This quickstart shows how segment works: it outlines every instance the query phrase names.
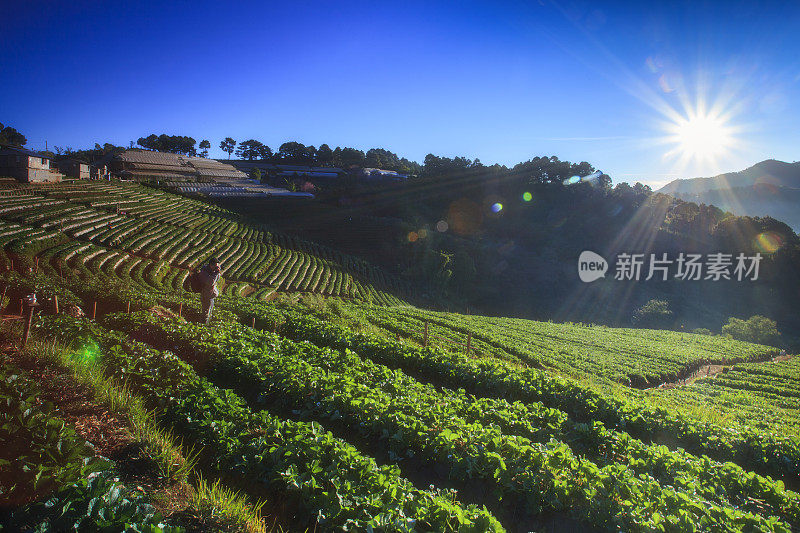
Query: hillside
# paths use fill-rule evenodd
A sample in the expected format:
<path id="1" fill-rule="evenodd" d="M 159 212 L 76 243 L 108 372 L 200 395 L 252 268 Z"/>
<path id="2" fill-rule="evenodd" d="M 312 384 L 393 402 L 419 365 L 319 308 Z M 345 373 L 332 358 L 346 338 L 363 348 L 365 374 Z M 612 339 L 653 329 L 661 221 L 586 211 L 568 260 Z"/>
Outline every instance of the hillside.
<path id="1" fill-rule="evenodd" d="M 728 173 L 708 178 L 679 179 L 673 181 L 661 188 L 658 192 L 669 194 L 681 199 L 697 203 L 711 204 L 737 215 L 762 216 L 770 216 L 788 223 L 796 231 L 800 231 L 800 162 L 790 163 L 773 160 L 766 160 L 739 172 Z"/>
<path id="2" fill-rule="evenodd" d="M 398 301 L 389 291 L 400 293 L 408 289 L 402 283 L 361 260 L 306 241 L 270 232 L 262 226 L 248 224 L 235 214 L 203 203 L 135 184 L 108 184 L 83 182 L 75 185 L 8 185 L 0 191 L 0 240 L 6 249 L 1 258 L 6 267 L 17 257 L 17 267 L 30 267 L 30 256 L 35 256 L 35 266 L 46 272 L 64 274 L 87 273 L 125 283 L 135 280 L 154 289 L 180 288 L 189 272 L 214 255 L 219 259 L 224 270 L 223 293 L 231 295 L 252 295 L 257 298 L 268 298 L 278 293 L 288 291 L 369 299 L 389 303 Z"/>
<path id="3" fill-rule="evenodd" d="M 741 171 L 722 174 L 712 177 L 701 178 L 681 179 L 674 180 L 657 191 L 668 194 L 699 194 L 707 191 L 745 187 L 771 186 L 795 189 L 800 188 L 800 162 L 788 163 L 776 160 L 765 160 Z"/>
<path id="4" fill-rule="evenodd" d="M 94 521 L 92 497 L 104 490 L 137 492 L 141 507 L 107 508 L 142 525 L 164 519 L 170 526 L 217 530 L 264 531 L 268 526 L 285 530 L 482 531 L 685 531 L 789 531 L 800 525 L 800 448 L 798 404 L 800 373 L 796 360 L 771 347 L 681 332 L 566 324 L 432 311 L 404 304 L 407 288 L 383 270 L 306 240 L 291 239 L 226 210 L 140 186 L 111 183 L 7 188 L 1 209 L 4 265 L 15 268 L 0 275 L 6 318 L 18 310 L 17 298 L 35 289 L 41 303 L 27 349 L 11 348 L 21 333 L 20 322 L 3 321 L 2 334 L 10 359 L 3 367 L 21 378 L 0 380 L 5 420 L 19 420 L 33 412 L 54 427 L 85 429 L 85 419 L 66 420 L 65 395 L 53 393 L 69 378 L 96 384 L 83 392 L 118 418 L 146 425 L 150 433 L 130 428 L 131 442 L 145 463 L 191 496 L 165 506 L 159 484 L 141 484 L 122 453 L 105 466 L 116 484 L 79 492 L 95 464 L 80 437 L 34 441 L 41 453 L 28 458 L 48 487 L 60 487 L 59 500 Z M 210 326 L 198 324 L 198 295 L 181 290 L 186 268 L 213 253 L 222 257 L 227 281 Z M 36 524 L 52 511 L 19 504 L 12 508 L 14 524 Z M 11 400 L 36 394 L 36 386 L 51 391 L 52 406 Z M 42 497 L 25 484 L 15 489 L 30 502 Z M 52 473 L 53 457 L 70 467 L 62 477 Z M 16 434 L 12 442 L 24 447 L 27 436 Z M 128 395 L 111 402 L 106 390 Z M 74 317 L 76 304 L 90 317 Z M 160 501 L 157 515 L 145 502 Z"/>
<path id="5" fill-rule="evenodd" d="M 586 164 L 572 164 L 550 158 L 538 158 L 511 169 L 477 166 L 424 177 L 399 184 L 340 186 L 318 191 L 318 200 L 300 205 L 276 205 L 274 209 L 264 210 L 259 201 L 214 199 L 225 208 L 296 236 L 310 235 L 331 247 L 366 259 L 409 283 L 431 297 L 427 306 L 491 315 L 604 324 L 617 327 L 631 327 L 636 311 L 652 299 L 667 301 L 673 317 L 666 328 L 691 330 L 701 327 L 717 331 L 731 317 L 747 318 L 757 313 L 777 320 L 788 341 L 800 342 L 800 316 L 794 312 L 794 296 L 800 288 L 800 240 L 788 225 L 769 217 L 737 217 L 716 207 L 691 203 L 653 192 L 641 184 L 606 187 L 599 183 L 562 184 L 560 177 L 590 170 Z M 648 281 L 646 267 L 639 282 L 615 280 L 613 258 L 621 253 L 676 257 L 681 253 L 710 254 L 722 251 L 733 255 L 761 253 L 760 276 L 756 283 L 697 280 L 688 284 L 670 275 L 668 280 Z M 578 279 L 577 259 L 584 250 L 593 250 L 611 262 L 607 278 L 588 284 Z"/>

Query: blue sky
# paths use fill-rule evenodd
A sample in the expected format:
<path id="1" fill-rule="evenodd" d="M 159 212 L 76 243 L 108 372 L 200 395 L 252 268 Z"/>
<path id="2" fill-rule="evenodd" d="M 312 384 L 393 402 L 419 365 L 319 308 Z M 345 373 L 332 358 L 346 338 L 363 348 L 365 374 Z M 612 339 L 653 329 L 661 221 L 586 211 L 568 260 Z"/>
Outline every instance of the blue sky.
<path id="1" fill-rule="evenodd" d="M 7 6 L 0 24 L 0 122 L 19 128 L 35 149 L 56 145 L 80 148 L 107 141 L 123 145 L 151 133 L 181 134 L 212 141 L 214 156 L 224 155 L 216 148 L 221 138 L 258 139 L 274 148 L 289 139 L 311 144 L 385 148 L 420 162 L 427 153 L 475 158 L 510 165 L 541 154 L 591 163 L 618 181 L 644 181 L 656 185 L 677 177 L 690 177 L 740 169 L 767 158 L 800 160 L 800 4 L 759 2 L 393 2 L 44 2 L 33 0 Z M 700 102 L 715 113 L 730 135 L 723 152 L 711 157 L 690 157 L 666 136 L 671 124 Z"/>

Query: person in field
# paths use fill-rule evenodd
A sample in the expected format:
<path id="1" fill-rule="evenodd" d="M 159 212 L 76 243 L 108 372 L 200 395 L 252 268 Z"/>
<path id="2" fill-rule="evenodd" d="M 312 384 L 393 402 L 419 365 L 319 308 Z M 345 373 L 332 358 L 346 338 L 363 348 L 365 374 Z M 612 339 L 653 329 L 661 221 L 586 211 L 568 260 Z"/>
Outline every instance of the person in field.
<path id="1" fill-rule="evenodd" d="M 221 274 L 221 266 L 218 259 L 212 257 L 197 273 L 198 278 L 201 286 L 200 294 L 201 298 L 203 318 L 207 325 L 211 321 L 215 298 L 220 294 L 216 286 Z"/>

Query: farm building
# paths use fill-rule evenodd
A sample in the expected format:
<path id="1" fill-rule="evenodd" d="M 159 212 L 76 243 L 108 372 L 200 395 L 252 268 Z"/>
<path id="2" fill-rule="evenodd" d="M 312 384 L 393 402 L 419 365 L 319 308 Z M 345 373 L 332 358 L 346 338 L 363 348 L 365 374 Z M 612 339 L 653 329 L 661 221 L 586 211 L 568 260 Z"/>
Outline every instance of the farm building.
<path id="1" fill-rule="evenodd" d="M 56 162 L 56 165 L 60 172 L 69 177 L 79 179 L 90 179 L 90 168 L 88 164 L 82 161 L 74 159 L 67 159 Z"/>
<path id="2" fill-rule="evenodd" d="M 22 182 L 56 182 L 60 181 L 63 175 L 51 167 L 51 158 L 44 154 L 21 148 L 11 147 L 0 147 L 0 176 L 7 176 L 12 177 Z"/>
<path id="3" fill-rule="evenodd" d="M 163 180 L 168 181 L 208 181 L 247 178 L 246 174 L 229 165 L 214 160 L 177 154 L 138 150 L 128 150 L 111 156 L 98 164 L 107 165 L 111 174 L 117 177 L 139 181 Z"/>
<path id="4" fill-rule="evenodd" d="M 335 179 L 346 173 L 344 170 L 332 167 L 314 167 L 298 165 L 290 165 L 274 164 L 263 161 L 233 160 L 229 163 L 241 171 L 251 175 L 254 169 L 258 168 L 263 175 L 277 176 L 289 178 L 298 177 L 302 177 L 312 179 Z"/>
<path id="5" fill-rule="evenodd" d="M 407 179 L 408 175 L 401 174 L 395 171 L 386 170 L 374 168 L 363 168 L 356 171 L 356 176 L 363 179 L 391 181 L 399 181 Z"/>

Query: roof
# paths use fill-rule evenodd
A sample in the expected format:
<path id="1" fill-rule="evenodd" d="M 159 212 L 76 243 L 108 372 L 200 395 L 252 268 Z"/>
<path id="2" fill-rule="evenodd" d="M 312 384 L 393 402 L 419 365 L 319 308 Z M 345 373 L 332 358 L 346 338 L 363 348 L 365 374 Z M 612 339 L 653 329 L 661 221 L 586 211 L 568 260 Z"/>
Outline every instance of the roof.
<path id="1" fill-rule="evenodd" d="M 183 166 L 180 154 L 165 153 L 152 151 L 127 150 L 116 156 L 122 161 L 132 163 L 138 163 L 155 164 L 177 166 Z"/>
<path id="2" fill-rule="evenodd" d="M 190 174 L 185 174 L 163 171 L 124 170 L 120 174 L 127 177 L 147 179 L 149 178 L 162 179 L 186 179 L 192 177 Z"/>
<path id="3" fill-rule="evenodd" d="M 123 162 L 129 175 L 144 178 L 151 176 L 159 179 L 166 176 L 195 177 L 231 179 L 229 178 L 245 178 L 246 174 L 227 164 L 214 160 L 179 154 L 165 153 L 153 151 L 133 150 L 127 150 L 116 155 L 113 159 Z"/>
<path id="4" fill-rule="evenodd" d="M 214 177 L 237 178 L 241 178 L 243 173 L 235 169 L 217 169 L 199 168 L 195 170 L 198 176 L 205 177 Z"/>

